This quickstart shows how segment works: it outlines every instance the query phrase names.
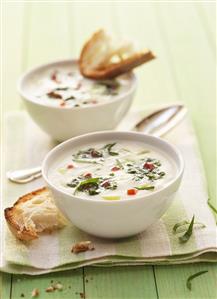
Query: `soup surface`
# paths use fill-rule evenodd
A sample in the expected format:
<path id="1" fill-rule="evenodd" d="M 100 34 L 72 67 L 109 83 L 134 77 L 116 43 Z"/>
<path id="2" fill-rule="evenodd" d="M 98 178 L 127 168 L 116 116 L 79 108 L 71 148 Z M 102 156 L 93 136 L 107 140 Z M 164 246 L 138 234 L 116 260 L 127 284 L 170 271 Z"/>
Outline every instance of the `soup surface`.
<path id="1" fill-rule="evenodd" d="M 28 83 L 28 93 L 31 93 L 38 102 L 46 105 L 64 108 L 70 107 L 77 107 L 92 106 L 112 100 L 120 94 L 130 88 L 131 82 L 131 74 L 126 74 L 115 79 L 111 80 L 97 81 L 84 78 L 80 73 L 77 64 L 61 64 L 54 69 L 54 66 L 45 68 L 45 70 L 36 72 L 36 73 Z"/>
<path id="2" fill-rule="evenodd" d="M 108 143 L 96 143 L 81 147 L 72 149 L 72 152 L 55 162 L 53 166 L 49 171 L 48 176 L 52 183 L 62 190 L 66 192 L 83 198 L 105 200 L 113 200 L 130 199 L 134 197 L 149 194 L 164 187 L 170 181 L 171 181 L 176 173 L 176 168 L 173 161 L 165 154 L 149 146 L 139 142 L 123 141 L 112 141 Z"/>

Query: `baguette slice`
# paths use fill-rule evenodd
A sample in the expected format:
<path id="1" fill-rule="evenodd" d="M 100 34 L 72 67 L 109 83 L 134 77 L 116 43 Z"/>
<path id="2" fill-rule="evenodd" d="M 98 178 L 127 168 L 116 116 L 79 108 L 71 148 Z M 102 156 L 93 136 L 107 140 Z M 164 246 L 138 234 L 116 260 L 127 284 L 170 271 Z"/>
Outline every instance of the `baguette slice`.
<path id="1" fill-rule="evenodd" d="M 115 77 L 130 71 L 134 68 L 155 58 L 155 56 L 150 50 L 136 51 L 133 44 L 127 41 L 116 41 L 108 34 L 102 29 L 93 34 L 93 35 L 86 43 L 83 48 L 80 55 L 79 64 L 80 71 L 82 75 L 88 78 L 98 80 L 111 79 Z"/>
<path id="2" fill-rule="evenodd" d="M 19 239 L 23 241 L 28 241 L 36 239 L 39 237 L 39 233 L 44 232 L 51 232 L 54 230 L 61 228 L 66 225 L 66 220 L 63 216 L 59 211 L 55 205 L 51 194 L 49 190 L 45 187 L 34 191 L 23 196 L 18 199 L 12 207 L 7 208 L 4 210 L 5 218 L 12 233 Z"/>

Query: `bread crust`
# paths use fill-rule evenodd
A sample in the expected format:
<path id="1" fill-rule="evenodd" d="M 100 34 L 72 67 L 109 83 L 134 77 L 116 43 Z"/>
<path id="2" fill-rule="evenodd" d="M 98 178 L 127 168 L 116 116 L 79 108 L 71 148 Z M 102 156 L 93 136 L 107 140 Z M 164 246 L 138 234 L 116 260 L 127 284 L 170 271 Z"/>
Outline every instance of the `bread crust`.
<path id="1" fill-rule="evenodd" d="M 99 65 L 95 68 L 90 68 L 86 58 L 88 55 L 96 45 L 102 38 L 103 43 L 103 37 L 104 31 L 100 30 L 93 34 L 93 35 L 86 43 L 82 49 L 80 56 L 79 63 L 80 72 L 84 76 L 88 78 L 97 80 L 112 79 L 118 76 L 128 72 L 138 66 L 154 59 L 155 55 L 149 50 L 132 54 L 132 55 L 116 63 L 109 63 L 109 62 L 104 65 Z M 111 53 L 111 57 L 114 53 Z"/>
<path id="2" fill-rule="evenodd" d="M 7 222 L 9 228 L 14 235 L 19 239 L 23 241 L 30 241 L 38 238 L 39 237 L 36 231 L 31 229 L 27 229 L 25 226 L 21 228 L 17 221 L 16 216 L 16 212 L 17 208 L 20 204 L 32 199 L 34 196 L 49 192 L 48 188 L 44 187 L 42 188 L 29 193 L 22 196 L 15 202 L 13 206 L 5 209 L 4 212 L 5 218 Z"/>

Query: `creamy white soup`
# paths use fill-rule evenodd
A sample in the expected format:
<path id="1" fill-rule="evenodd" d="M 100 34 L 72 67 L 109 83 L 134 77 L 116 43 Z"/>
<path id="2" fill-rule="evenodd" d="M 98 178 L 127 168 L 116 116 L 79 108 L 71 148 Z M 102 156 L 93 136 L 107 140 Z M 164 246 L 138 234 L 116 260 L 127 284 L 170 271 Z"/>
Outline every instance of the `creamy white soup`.
<path id="1" fill-rule="evenodd" d="M 173 179 L 176 173 L 176 168 L 173 161 L 165 154 L 151 147 L 139 142 L 121 141 L 112 141 L 108 143 L 96 143 L 78 148 L 73 148 L 71 153 L 61 160 L 56 162 L 50 170 L 48 176 L 52 183 L 62 190 L 66 192 L 83 198 L 105 200 L 119 200 L 149 194 L 164 187 L 167 183 Z"/>
<path id="2" fill-rule="evenodd" d="M 115 79 L 111 80 L 103 80 L 97 81 L 84 78 L 80 73 L 76 64 L 69 65 L 65 64 L 56 68 L 50 67 L 44 71 L 37 73 L 28 85 L 28 92 L 32 94 L 37 101 L 37 102 L 48 105 L 62 108 L 73 107 L 81 107 L 92 106 L 109 101 L 116 98 L 121 93 L 127 90 L 131 85 L 131 74 L 126 74 Z"/>

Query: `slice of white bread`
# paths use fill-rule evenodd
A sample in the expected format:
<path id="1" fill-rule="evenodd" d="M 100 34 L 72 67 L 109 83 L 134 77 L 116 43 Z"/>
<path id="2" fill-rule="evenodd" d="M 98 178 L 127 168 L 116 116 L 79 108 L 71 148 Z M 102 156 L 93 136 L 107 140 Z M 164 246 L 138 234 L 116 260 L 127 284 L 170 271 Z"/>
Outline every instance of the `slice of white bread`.
<path id="1" fill-rule="evenodd" d="M 18 199 L 13 206 L 4 210 L 5 218 L 12 233 L 19 239 L 24 241 L 28 241 L 33 240 L 39 237 L 39 233 L 44 232 L 51 232 L 56 229 L 62 228 L 66 224 L 66 220 L 63 216 L 59 211 L 55 205 L 51 194 L 49 190 L 45 187 L 22 196 Z"/>
<path id="2" fill-rule="evenodd" d="M 106 79 L 111 79 L 122 74 L 130 71 L 134 68 L 155 58 L 155 55 L 151 51 L 147 49 L 142 51 L 137 51 L 132 43 L 128 41 L 115 41 L 114 38 L 107 33 L 102 29 L 92 35 L 92 37 L 87 41 L 82 49 L 80 56 L 79 63 L 80 72 L 86 77 L 97 80 Z"/>

